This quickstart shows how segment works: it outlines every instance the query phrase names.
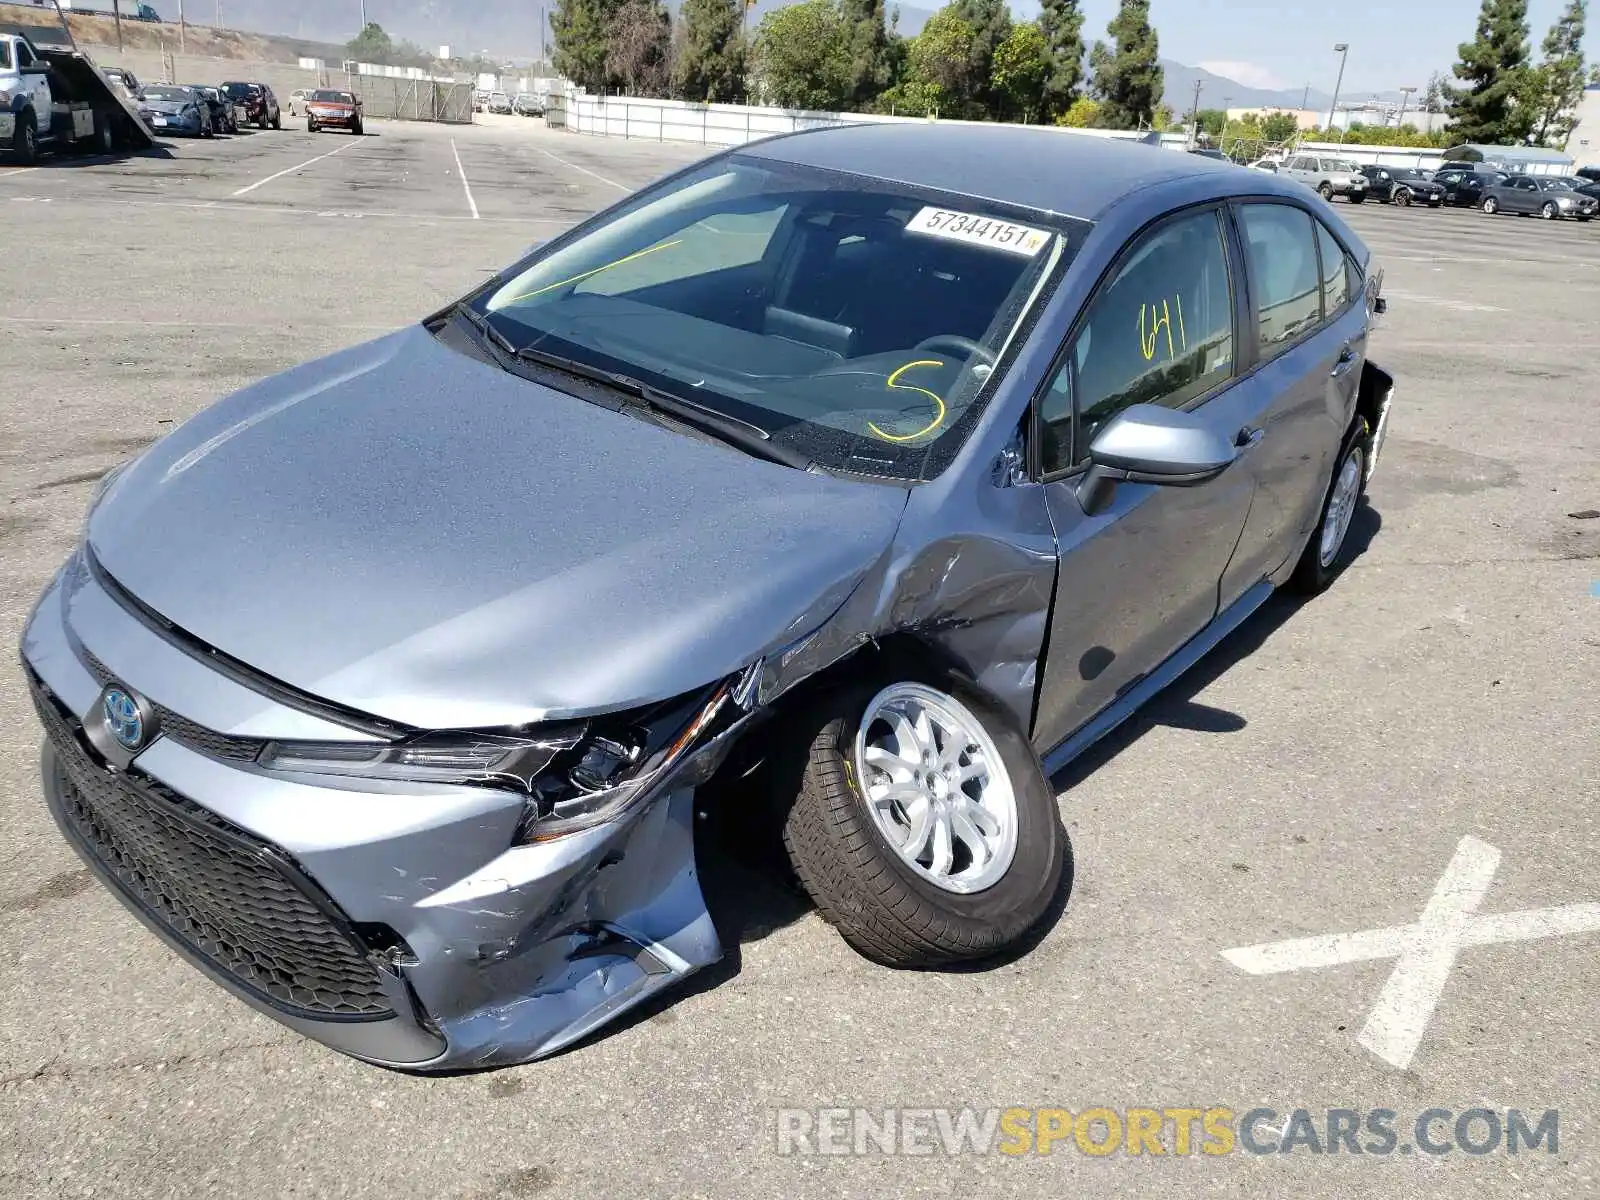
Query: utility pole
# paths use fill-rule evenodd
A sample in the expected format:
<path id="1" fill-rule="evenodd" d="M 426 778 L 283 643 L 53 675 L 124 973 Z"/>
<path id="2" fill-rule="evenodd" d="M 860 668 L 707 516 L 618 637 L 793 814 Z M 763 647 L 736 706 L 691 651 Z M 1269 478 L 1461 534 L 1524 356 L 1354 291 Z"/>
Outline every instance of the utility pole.
<path id="1" fill-rule="evenodd" d="M 364 31 L 367 26 L 367 21 L 365 0 L 360 0 L 360 31 Z"/>
<path id="2" fill-rule="evenodd" d="M 541 4 L 539 8 L 539 36 L 540 58 L 540 72 L 547 77 L 552 73 L 549 68 L 546 52 L 546 39 L 547 19 L 545 6 Z"/>
<path id="3" fill-rule="evenodd" d="M 1415 87 L 1399 87 L 1402 98 L 1396 123 L 1397 128 L 1404 124 L 1403 120 L 1409 97 L 1418 89 Z"/>
<path id="4" fill-rule="evenodd" d="M 1308 81 L 1303 90 L 1302 104 L 1300 107 L 1302 112 L 1306 110 L 1308 105 L 1309 89 L 1310 85 Z"/>
<path id="5" fill-rule="evenodd" d="M 1197 78 L 1194 85 L 1194 94 L 1191 112 L 1191 129 L 1190 148 L 1198 144 L 1199 131 L 1198 110 L 1199 99 L 1202 86 L 1202 80 Z"/>
<path id="6" fill-rule="evenodd" d="M 180 29 L 180 52 L 186 54 L 186 29 L 183 4 L 183 0 L 178 0 L 179 21 Z"/>
<path id="7" fill-rule="evenodd" d="M 114 20 L 118 42 L 118 47 L 120 53 L 124 48 L 122 27 L 120 17 L 120 0 L 112 0 L 112 4 Z"/>
<path id="8" fill-rule="evenodd" d="M 1334 126 L 1339 93 L 1348 53 L 1348 43 L 1334 43 L 1333 50 L 1341 55 L 1341 60 L 1329 115 L 1328 128 L 1330 133 Z"/>

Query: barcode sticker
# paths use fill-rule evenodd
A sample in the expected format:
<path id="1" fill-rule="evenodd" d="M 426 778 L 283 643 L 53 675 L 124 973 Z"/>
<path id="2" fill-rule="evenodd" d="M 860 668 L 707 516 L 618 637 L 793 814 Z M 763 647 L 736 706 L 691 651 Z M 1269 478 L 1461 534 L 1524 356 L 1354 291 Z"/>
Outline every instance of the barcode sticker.
<path id="1" fill-rule="evenodd" d="M 988 247 L 1027 257 L 1034 256 L 1047 245 L 1052 235 L 1049 231 L 981 215 L 925 206 L 906 224 L 907 231 Z"/>

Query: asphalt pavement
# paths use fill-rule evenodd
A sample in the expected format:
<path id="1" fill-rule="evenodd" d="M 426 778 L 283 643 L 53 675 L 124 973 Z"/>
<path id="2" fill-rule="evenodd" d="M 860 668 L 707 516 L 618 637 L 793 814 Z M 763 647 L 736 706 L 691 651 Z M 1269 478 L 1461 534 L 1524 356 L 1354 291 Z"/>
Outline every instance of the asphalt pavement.
<path id="1" fill-rule="evenodd" d="M 892 972 L 859 959 L 793 893 L 711 830 L 712 908 L 730 943 L 729 961 L 644 1015 L 547 1062 L 485 1074 L 421 1079 L 364 1066 L 301 1038 L 228 997 L 167 951 L 90 878 L 55 831 L 38 794 L 38 731 L 13 654 L 0 666 L 0 1195 L 422 1197 L 456 1200 L 548 1196 L 852 1197 L 857 1196 L 1586 1196 L 1600 1194 L 1600 936 L 1600 407 L 1600 226 L 1339 203 L 1339 210 L 1383 258 L 1390 305 L 1371 350 L 1400 380 L 1384 458 L 1354 530 L 1361 556 L 1327 594 L 1306 604 L 1275 600 L 1165 696 L 1058 781 L 1077 866 L 1067 908 L 1031 954 L 982 971 Z M 28 608 L 74 542 L 94 478 L 203 406 L 256 378 L 408 323 L 449 301 L 536 241 L 702 154 L 701 148 L 596 139 L 514 124 L 454 129 L 373 122 L 365 138 L 287 130 L 176 144 L 134 159 L 68 159 L 24 171 L 0 162 L 0 377 L 0 641 L 14 647 Z M 1426 1108 L 1559 1111 L 1559 1147 L 1508 1153 L 1277 1153 L 1092 1155 L 1067 1139 L 1048 1154 L 782 1154 L 784 1120 L 817 1121 L 816 1108 L 1229 1108 L 1397 1110 L 1402 1127 Z"/>

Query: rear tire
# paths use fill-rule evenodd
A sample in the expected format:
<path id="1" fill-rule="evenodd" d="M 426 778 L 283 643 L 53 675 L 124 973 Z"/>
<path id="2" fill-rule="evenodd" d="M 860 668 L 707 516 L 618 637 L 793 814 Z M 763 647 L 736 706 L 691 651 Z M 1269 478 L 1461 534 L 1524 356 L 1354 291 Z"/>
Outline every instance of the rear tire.
<path id="1" fill-rule="evenodd" d="M 903 680 L 883 689 L 868 683 L 831 690 L 795 721 L 790 738 L 774 762 L 777 785 L 791 789 L 782 838 L 798 877 L 825 917 L 862 956 L 891 967 L 927 967 L 990 957 L 1022 944 L 1051 911 L 1062 886 L 1070 854 L 1055 797 L 1027 740 L 995 706 L 947 678 L 935 687 Z M 902 722 L 919 735 L 927 716 L 927 741 L 904 741 L 885 713 L 923 713 Z M 903 822 L 905 846 L 921 837 L 916 848 L 904 851 L 884 830 L 899 832 Z M 863 775 L 870 769 L 876 805 L 862 794 Z M 897 785 L 883 760 L 905 776 Z M 985 846 L 982 860 L 974 849 L 974 838 Z M 885 760 L 885 738 L 896 750 Z M 927 855 L 928 865 L 919 865 L 913 855 Z M 919 747 L 933 747 L 914 763 Z"/>
<path id="2" fill-rule="evenodd" d="M 1371 434 L 1364 418 L 1358 417 L 1341 450 L 1316 525 L 1290 580 L 1291 586 L 1302 594 L 1315 595 L 1326 589 L 1348 564 L 1348 532 L 1365 491 L 1368 457 L 1371 452 Z"/>
<path id="3" fill-rule="evenodd" d="M 281 112 L 274 115 L 271 122 L 273 130 L 280 130 L 282 127 Z"/>

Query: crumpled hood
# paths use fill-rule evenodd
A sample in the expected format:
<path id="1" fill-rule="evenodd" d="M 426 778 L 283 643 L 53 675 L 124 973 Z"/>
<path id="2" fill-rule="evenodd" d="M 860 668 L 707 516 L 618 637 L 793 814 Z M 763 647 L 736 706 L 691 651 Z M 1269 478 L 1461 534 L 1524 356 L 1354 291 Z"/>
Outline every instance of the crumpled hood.
<path id="1" fill-rule="evenodd" d="M 907 498 L 906 489 L 838 480 L 769 463 L 592 405 L 464 357 L 417 326 L 263 381 L 211 407 L 157 443 L 115 480 L 90 518 L 87 540 L 103 568 L 131 594 L 191 635 L 282 682 L 351 708 L 422 728 L 489 727 L 624 708 L 697 688 L 800 636 L 827 617 L 890 543 Z"/>

